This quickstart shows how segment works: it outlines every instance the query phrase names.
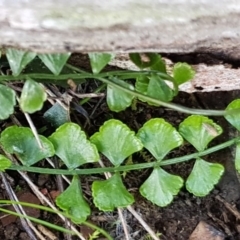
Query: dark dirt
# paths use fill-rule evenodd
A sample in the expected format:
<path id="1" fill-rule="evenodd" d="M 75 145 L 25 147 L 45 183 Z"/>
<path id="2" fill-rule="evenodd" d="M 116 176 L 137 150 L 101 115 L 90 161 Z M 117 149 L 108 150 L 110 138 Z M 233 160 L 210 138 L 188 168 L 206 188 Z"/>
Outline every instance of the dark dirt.
<path id="1" fill-rule="evenodd" d="M 200 221 L 204 221 L 213 226 L 224 234 L 226 239 L 240 239 L 240 219 L 226 207 L 228 203 L 240 211 L 240 184 L 234 168 L 233 155 L 233 149 L 229 148 L 207 156 L 203 158 L 209 161 L 222 163 L 225 167 L 226 171 L 220 182 L 212 192 L 206 197 L 200 198 L 188 193 L 184 187 L 180 193 L 168 207 L 161 208 L 150 203 L 139 194 L 138 189 L 144 181 L 150 175 L 150 170 L 133 171 L 128 173 L 124 181 L 126 186 L 134 196 L 136 201 L 133 206 L 146 222 L 151 226 L 154 231 L 161 234 L 160 239 L 177 240 L 187 240 L 195 228 Z M 86 125 L 85 130 L 90 137 L 99 127 L 105 121 L 111 118 L 119 119 L 125 123 L 131 128 L 136 131 L 148 120 L 156 117 L 163 118 L 172 124 L 176 127 L 187 115 L 159 107 L 151 107 L 141 103 L 137 103 L 137 108 L 134 112 L 130 108 L 118 114 L 110 112 L 106 105 L 105 98 L 94 112 L 91 117 L 91 125 Z M 232 92 L 196 93 L 192 94 L 180 93 L 174 102 L 190 107 L 208 109 L 223 109 L 234 99 L 240 97 L 240 91 L 234 91 Z M 123 230 L 118 220 L 118 212 L 108 213 L 101 212 L 92 205 L 92 214 L 89 220 L 108 231 L 116 240 L 124 238 Z M 24 231 L 19 220 L 12 220 L 9 224 L 4 224 L 2 215 L 0 226 L 0 238 L 5 239 L 30 239 Z M 38 185 L 40 190 L 46 194 L 49 198 L 54 198 L 58 193 L 55 176 L 51 176 L 38 174 L 31 174 L 34 183 Z M 124 210 L 124 214 L 132 239 L 150 239 L 142 227 L 130 213 Z M 211 145 L 215 145 L 227 140 L 236 135 L 236 131 L 221 117 L 214 117 L 213 119 L 224 128 L 224 133 L 214 141 Z M 169 172 L 181 175 L 185 180 L 191 171 L 194 161 L 169 166 L 164 168 Z M 31 192 L 24 182 L 16 172 L 6 171 L 13 179 L 12 186 L 14 189 L 21 188 L 26 194 Z M 103 176 L 85 176 L 82 180 L 84 193 L 90 204 L 92 201 L 90 188 L 93 180 Z M 193 148 L 187 144 L 179 149 L 170 153 L 169 158 L 186 155 L 195 152 Z M 85 69 L 89 71 L 89 65 L 87 59 L 82 55 L 74 55 L 70 61 L 78 66 L 80 61 Z M 61 221 L 56 217 L 50 214 L 40 212 L 40 218 L 61 225 Z M 90 116 L 99 99 L 92 99 L 89 103 L 83 106 Z M 75 112 L 72 118 L 83 126 L 86 120 L 81 114 Z M 39 129 L 46 124 L 39 113 L 38 113 L 34 121 Z M 8 197 L 1 183 L 0 196 L 1 199 L 7 199 Z M 84 91 L 89 92 L 96 86 L 88 83 L 84 86 Z M 133 156 L 133 162 L 143 162 L 144 160 L 139 154 Z M 81 225 L 81 232 L 87 235 L 93 231 Z M 53 230 L 58 239 L 65 239 L 63 235 Z M 33 213 L 34 216 L 39 213 Z M 44 166 L 43 162 L 40 166 Z M 176 59 L 173 55 L 172 58 Z"/>

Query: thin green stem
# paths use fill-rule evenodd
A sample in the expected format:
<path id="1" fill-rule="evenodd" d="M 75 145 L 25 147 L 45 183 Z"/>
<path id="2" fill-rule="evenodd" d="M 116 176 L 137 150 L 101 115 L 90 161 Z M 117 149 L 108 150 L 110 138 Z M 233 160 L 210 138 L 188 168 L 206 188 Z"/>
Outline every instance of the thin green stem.
<path id="1" fill-rule="evenodd" d="M 92 77 L 97 79 L 108 84 L 116 87 L 124 91 L 132 94 L 136 97 L 140 97 L 148 101 L 154 102 L 163 106 L 168 107 L 174 110 L 175 110 L 189 114 L 196 114 L 210 116 L 210 115 L 215 116 L 223 116 L 229 114 L 235 114 L 240 109 L 225 110 L 227 111 L 221 110 L 209 110 L 193 109 L 184 107 L 176 104 L 163 102 L 157 99 L 152 98 L 137 92 L 133 91 L 115 83 L 107 79 L 102 79 L 105 77 L 119 76 L 122 80 L 127 79 L 132 79 L 141 75 L 142 74 L 148 74 L 153 73 L 157 74 L 164 79 L 173 82 L 174 86 L 174 95 L 175 97 L 178 93 L 178 87 L 175 80 L 170 75 L 153 70 L 147 71 L 129 71 L 126 70 L 122 71 L 114 71 L 97 74 L 93 74 Z M 85 71 L 81 70 L 81 69 L 71 65 L 72 64 L 66 64 L 67 67 L 79 73 L 89 74 Z"/>
<path id="2" fill-rule="evenodd" d="M 76 234 L 72 231 L 64 228 L 57 225 L 52 224 L 48 222 L 44 221 L 40 219 L 29 216 L 28 216 L 14 212 L 15 211 L 11 211 L 3 208 L 0 208 L 0 211 L 5 212 L 5 213 L 20 217 L 28 219 L 32 221 L 48 227 L 56 230 L 59 231 L 66 233 L 74 234 L 74 235 Z"/>
<path id="3" fill-rule="evenodd" d="M 97 168 L 83 169 L 77 169 L 73 170 L 67 169 L 55 169 L 43 168 L 26 166 L 12 165 L 7 169 L 9 170 L 16 170 L 32 172 L 46 174 L 50 174 L 73 175 L 83 175 L 98 174 L 106 172 L 113 172 L 126 171 L 137 170 L 155 167 L 161 165 L 159 166 L 164 166 L 183 162 L 210 154 L 217 151 L 221 150 L 239 142 L 240 141 L 240 137 L 236 137 L 238 138 L 235 138 L 208 149 L 204 151 L 191 154 L 180 157 L 179 157 L 161 161 L 163 162 L 157 163 L 156 161 L 147 163 L 135 164 L 116 167 Z"/>
<path id="4" fill-rule="evenodd" d="M 172 109 L 177 111 L 189 114 L 203 115 L 208 116 L 222 116 L 226 114 L 226 111 L 224 110 L 213 110 L 195 109 L 189 108 L 179 105 L 173 103 L 165 102 L 159 100 L 142 94 L 138 92 L 131 90 L 120 85 L 110 80 L 102 78 L 96 78 L 99 80 L 115 87 L 116 88 L 121 90 L 127 93 L 129 93 L 136 97 L 138 97 L 144 99 L 145 101 L 149 101 Z"/>
<path id="5" fill-rule="evenodd" d="M 228 147 L 237 143 L 240 142 L 240 137 L 236 137 L 236 138 L 230 140 L 215 146 L 207 149 L 206 150 L 201 152 L 188 155 L 181 157 L 165 160 L 160 163 L 161 167 L 162 166 L 170 165 L 183 162 L 200 157 L 213 153 Z"/>
<path id="6" fill-rule="evenodd" d="M 121 76 L 121 79 L 132 79 L 139 75 L 146 74 L 154 73 L 161 77 L 165 80 L 171 81 L 171 82 L 175 83 L 174 78 L 169 75 L 165 73 L 160 72 L 155 70 L 144 70 L 140 71 L 124 70 L 117 70 L 119 71 L 114 71 L 106 72 L 98 74 L 94 74 L 93 77 L 93 78 L 98 77 L 108 77 L 117 76 Z M 70 64 L 66 64 L 65 66 L 72 70 L 77 72 L 80 73 L 87 73 L 87 72 L 81 69 Z"/>
<path id="7" fill-rule="evenodd" d="M 0 204 L 18 204 L 20 205 L 29 207 L 42 210 L 45 211 L 56 214 L 60 214 L 70 219 L 71 219 L 71 215 L 67 214 L 66 213 L 51 209 L 51 208 L 44 206 L 36 204 L 25 202 L 16 201 L 6 200 L 0 200 Z M 80 223 L 87 226 L 95 230 L 97 230 L 107 238 L 107 239 L 112 240 L 113 240 L 112 238 L 106 231 L 91 223 L 86 221 L 87 222 Z M 63 229 L 68 233 L 75 234 L 74 231 L 68 230 L 64 228 Z M 0 210 L 1 212 L 1 207 Z"/>
<path id="8" fill-rule="evenodd" d="M 57 76 L 50 74 L 36 73 L 32 73 L 30 74 L 22 74 L 18 76 L 7 75 L 1 76 L 0 77 L 0 81 L 9 81 L 20 80 L 24 80 L 28 78 L 34 79 L 38 79 L 59 80 L 59 81 L 62 80 L 66 81 L 68 79 L 74 79 L 72 80 L 88 78 L 93 78 L 93 75 L 90 73 L 77 73 L 65 74 Z"/>
<path id="9" fill-rule="evenodd" d="M 148 74 L 153 72 L 157 74 L 163 78 L 174 82 L 171 76 L 167 75 L 167 74 L 155 71 L 141 71 L 137 72 L 131 71 L 115 71 L 103 73 L 95 74 L 83 72 L 79 69 L 80 73 L 69 74 L 65 74 L 57 76 L 50 74 L 40 74 L 36 73 L 32 74 L 22 74 L 18 76 L 0 76 L 0 81 L 26 79 L 28 78 L 37 79 L 60 80 L 73 79 L 73 80 L 90 78 L 93 79 L 97 79 L 103 82 L 132 95 L 154 103 L 177 111 L 189 114 L 193 114 L 211 116 L 222 116 L 230 113 L 224 110 L 213 110 L 193 109 L 172 103 L 160 101 L 160 100 L 147 96 L 138 92 L 131 90 L 106 78 L 116 76 L 122 79 L 126 79 L 129 78 L 133 79 L 143 74 Z M 75 70 L 79 68 L 74 68 Z"/>
<path id="10" fill-rule="evenodd" d="M 74 79 L 72 80 L 88 78 L 94 79 L 99 78 L 112 77 L 114 76 L 121 77 L 121 79 L 133 79 L 143 74 L 148 74 L 152 71 L 141 71 L 137 72 L 133 71 L 113 71 L 111 72 L 107 72 L 96 74 L 89 73 L 85 72 L 72 73 L 68 74 L 64 74 L 56 76 L 52 74 L 37 73 L 21 74 L 17 76 L 8 75 L 0 76 L 0 82 L 5 81 L 24 80 L 28 78 L 35 79 L 40 79 L 57 80 L 61 80 Z M 172 81 L 172 78 L 166 74 L 158 72 L 157 74 L 160 76 L 164 76 L 165 78 L 164 79 Z"/>
<path id="11" fill-rule="evenodd" d="M 65 213 L 60 211 L 54 210 L 51 208 L 45 206 L 32 203 L 26 202 L 17 201 L 7 200 L 0 200 L 0 204 L 16 204 L 24 206 L 38 209 L 52 213 L 56 214 L 60 214 L 68 218 L 72 217 L 71 216 Z"/>

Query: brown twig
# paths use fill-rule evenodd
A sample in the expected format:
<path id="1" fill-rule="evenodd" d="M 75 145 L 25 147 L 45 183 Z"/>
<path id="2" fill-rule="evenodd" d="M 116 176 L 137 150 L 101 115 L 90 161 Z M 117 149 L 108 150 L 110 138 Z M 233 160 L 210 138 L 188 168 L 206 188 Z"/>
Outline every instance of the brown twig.
<path id="1" fill-rule="evenodd" d="M 237 211 L 236 207 L 231 205 L 225 200 L 219 196 L 216 196 L 215 198 L 222 203 L 223 203 L 227 210 L 228 209 L 239 221 L 240 219 L 240 214 L 238 210 Z"/>
<path id="2" fill-rule="evenodd" d="M 105 97 L 105 93 L 80 93 L 82 94 L 76 93 L 70 89 L 69 88 L 68 92 L 73 95 L 77 97 L 82 99 L 83 98 L 96 98 Z"/>

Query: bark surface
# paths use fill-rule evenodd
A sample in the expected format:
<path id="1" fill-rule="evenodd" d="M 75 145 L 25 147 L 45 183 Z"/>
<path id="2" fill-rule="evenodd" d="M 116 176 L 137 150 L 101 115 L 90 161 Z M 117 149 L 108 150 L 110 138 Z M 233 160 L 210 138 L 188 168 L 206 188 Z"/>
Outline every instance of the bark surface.
<path id="1" fill-rule="evenodd" d="M 0 47 L 9 46 L 32 50 L 40 52 L 64 52 L 69 51 L 73 52 L 108 51 L 123 52 L 146 51 L 171 52 L 192 52 L 196 51 L 207 52 L 228 56 L 233 59 L 239 58 L 240 52 L 240 23 L 239 25 L 240 10 L 238 1 L 234 0 L 221 0 L 216 3 L 216 1 L 202 0 L 197 1 L 185 0 L 120 0 L 101 0 L 103 1 L 93 0 L 89 1 L 83 0 L 43 0 L 39 1 L 31 0 L 0 0 Z"/>

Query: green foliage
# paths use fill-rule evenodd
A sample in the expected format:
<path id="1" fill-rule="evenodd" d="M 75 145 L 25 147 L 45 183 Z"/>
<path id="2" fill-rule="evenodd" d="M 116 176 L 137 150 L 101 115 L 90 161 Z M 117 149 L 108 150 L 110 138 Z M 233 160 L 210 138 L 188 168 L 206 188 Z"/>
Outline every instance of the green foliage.
<path id="1" fill-rule="evenodd" d="M 180 124 L 179 129 L 180 134 L 189 142 L 199 151 L 203 151 L 207 146 L 209 142 L 222 133 L 222 129 L 219 125 L 215 124 L 212 120 L 206 117 L 202 116 L 195 115 L 187 118 Z"/>
<path id="2" fill-rule="evenodd" d="M 225 116 L 226 120 L 239 131 L 240 131 L 240 120 L 239 122 L 240 116 L 240 99 L 236 99 L 230 103 L 227 107 L 226 110 L 227 112 Z"/>
<path id="3" fill-rule="evenodd" d="M 55 152 L 52 144 L 48 139 L 43 136 L 39 136 L 42 145 L 42 149 L 41 149 L 36 140 L 30 128 L 23 127 L 11 126 L 2 131 L 0 139 L 0 143 L 4 150 L 9 153 L 14 154 L 19 158 L 23 164 L 29 166 L 47 157 L 49 157 L 53 156 Z"/>
<path id="4" fill-rule="evenodd" d="M 224 171 L 224 167 L 222 165 L 214 163 L 210 163 L 205 161 L 204 160 L 199 158 L 200 159 L 197 159 L 194 165 L 194 167 L 186 182 L 186 187 L 188 191 L 192 193 L 196 196 L 202 197 L 207 195 L 213 189 L 214 185 L 218 183 Z"/>
<path id="5" fill-rule="evenodd" d="M 164 62 L 159 54 L 155 53 L 146 53 L 142 54 L 136 53 L 133 53 L 129 54 L 129 56 L 132 61 L 135 65 L 141 69 L 147 68 L 151 68 L 151 69 L 160 71 L 166 73 L 166 67 Z"/>
<path id="6" fill-rule="evenodd" d="M 166 83 L 161 77 L 155 74 L 153 74 L 153 75 L 149 77 L 149 82 L 147 90 L 147 95 L 154 98 L 158 99 L 165 102 L 168 102 L 172 100 L 174 96 L 174 92 L 173 91 Z"/>
<path id="7" fill-rule="evenodd" d="M 37 53 L 27 52 L 20 50 L 9 48 L 8 48 L 6 52 L 6 55 L 10 66 L 13 74 L 14 76 L 18 76 L 24 68 L 28 64 L 35 58 L 36 54 Z"/>
<path id="8" fill-rule="evenodd" d="M 154 157 L 159 161 L 160 161 L 165 157 L 168 152 L 175 148 L 180 146 L 183 142 L 183 140 L 181 136 L 173 126 L 165 121 L 164 119 L 156 118 L 157 119 L 152 119 L 145 123 L 142 128 L 140 128 L 137 135 L 141 140 L 145 148 L 149 150 Z"/>
<path id="9" fill-rule="evenodd" d="M 1 84 L 0 85 L 0 120 L 2 120 L 7 119 L 14 111 L 14 107 L 16 103 L 15 92 L 10 88 Z"/>
<path id="10" fill-rule="evenodd" d="M 136 82 L 135 87 L 136 91 L 141 93 L 145 95 L 147 95 L 148 88 L 149 82 L 150 81 L 148 77 L 149 76 L 141 75 L 140 76 L 136 78 Z M 140 97 L 138 99 L 144 102 L 145 102 L 145 99 Z M 151 104 L 151 102 L 147 102 L 149 103 L 150 106 Z"/>
<path id="11" fill-rule="evenodd" d="M 236 170 L 240 173 L 240 144 L 238 144 L 240 143 L 236 144 L 236 148 L 235 159 L 235 166 Z"/>
<path id="12" fill-rule="evenodd" d="M 218 136 L 222 133 L 222 128 L 210 119 L 206 117 L 200 116 L 194 115 L 196 116 L 191 116 L 186 119 L 180 124 L 179 131 L 185 139 L 195 147 L 199 151 L 203 151 L 207 147 L 208 143 Z M 214 186 L 220 179 L 224 171 L 224 167 L 222 165 L 214 163 L 209 163 L 203 160 L 204 159 L 197 158 L 192 171 L 188 178 L 186 182 L 186 186 L 187 190 L 197 196 L 205 196 L 212 190 Z"/>
<path id="13" fill-rule="evenodd" d="M 55 84 L 64 88 L 69 87 L 69 86 L 67 82 L 69 78 L 67 77 L 64 79 L 59 80 L 56 76 L 58 76 L 74 74 L 77 72 L 71 69 L 66 65 L 62 68 L 61 73 L 60 75 L 53 75 L 51 70 L 43 63 L 41 59 L 37 56 L 33 61 L 24 68 L 23 73 L 24 74 L 28 75 L 32 75 L 31 79 L 36 80 L 34 81 L 40 82 L 46 84 L 46 83 Z M 81 84 L 85 82 L 85 79 L 77 78 L 79 79 L 74 79 L 74 82 L 77 84 Z M 35 78 L 38 76 L 42 76 L 39 78 Z"/>
<path id="14" fill-rule="evenodd" d="M 137 78 L 136 81 L 136 91 L 137 91 L 145 95 L 147 95 L 156 99 L 158 99 L 165 102 L 168 102 L 172 100 L 174 96 L 174 92 L 160 76 L 156 74 L 152 74 L 151 76 L 146 76 L 142 75 Z M 161 104 L 157 104 L 150 102 L 152 101 L 147 101 L 149 105 L 153 105 L 158 106 Z M 139 100 L 145 102 L 144 98 L 140 97 L 139 96 Z"/>
<path id="15" fill-rule="evenodd" d="M 181 136 L 174 127 L 173 127 L 163 119 L 157 118 L 156 119 L 152 119 L 145 123 L 143 127 L 139 129 L 137 136 L 140 138 L 143 143 L 145 148 L 160 162 L 171 150 L 181 145 L 183 141 Z M 154 203 L 160 206 L 166 206 L 173 200 L 173 196 L 177 194 L 182 186 L 183 185 L 183 181 L 181 177 L 169 174 L 160 167 L 154 169 L 152 173 L 149 177 L 143 184 L 140 188 L 140 193 L 149 200 Z"/>
<path id="16" fill-rule="evenodd" d="M 81 165 L 87 163 L 99 161 L 99 157 L 96 146 L 90 143 L 86 138 L 85 134 L 77 124 L 71 123 L 65 123 L 56 130 L 49 138 L 49 139 L 53 144 L 55 148 L 56 154 L 66 165 L 69 169 L 73 169 Z"/>
<path id="17" fill-rule="evenodd" d="M 193 69 L 186 63 L 181 63 L 175 64 L 173 71 L 173 78 L 168 74 L 166 70 L 166 66 L 164 61 L 159 54 L 153 53 L 147 53 L 142 56 L 138 53 L 129 54 L 130 58 L 134 63 L 137 66 L 141 69 L 147 68 L 151 70 L 156 70 L 156 72 L 146 75 L 144 74 L 137 76 L 136 81 L 135 87 L 137 91 L 143 94 L 162 101 L 165 102 L 170 102 L 178 92 L 178 86 L 192 79 L 195 73 Z M 162 104 L 157 104 L 150 101 L 147 101 L 149 105 L 159 106 Z M 145 98 L 138 97 L 139 100 L 146 102 Z M 172 82 L 172 84 L 167 84 L 165 80 Z"/>
<path id="18" fill-rule="evenodd" d="M 90 208 L 88 204 L 85 200 L 82 193 L 80 182 L 78 176 L 74 176 L 71 183 L 67 189 L 56 198 L 56 202 L 57 206 L 61 208 L 63 210 L 70 216 L 72 221 L 77 224 L 84 222 L 90 214 L 91 212 Z"/>
<path id="19" fill-rule="evenodd" d="M 110 179 L 94 181 L 92 185 L 92 193 L 95 206 L 104 211 L 111 211 L 118 207 L 126 207 L 134 203 L 134 196 L 130 194 L 125 186 L 120 173 L 140 168 L 152 168 L 152 172 L 141 186 L 139 190 L 142 196 L 158 206 L 163 207 L 171 203 L 184 184 L 181 176 L 171 174 L 164 170 L 164 166 L 193 159 L 195 160 L 194 166 L 185 183 L 187 190 L 194 195 L 202 197 L 207 195 L 219 181 L 224 172 L 224 168 L 221 164 L 207 161 L 200 157 L 207 153 L 209 143 L 223 132 L 222 128 L 209 118 L 195 113 L 212 114 L 217 115 L 215 111 L 200 111 L 186 108 L 170 103 L 178 91 L 178 86 L 192 79 L 195 73 L 187 63 L 175 63 L 172 73 L 167 72 L 165 63 L 159 54 L 153 53 L 140 54 L 136 53 L 130 54 L 130 58 L 141 71 L 125 71 L 103 72 L 104 67 L 114 58 L 114 54 L 104 53 L 88 53 L 93 74 L 65 64 L 71 54 L 40 54 L 35 58 L 37 54 L 13 49 L 7 49 L 6 54 L 13 76 L 4 75 L 0 77 L 0 120 L 6 119 L 13 113 L 16 102 L 16 96 L 15 91 L 5 84 L 7 80 L 23 80 L 24 84 L 19 104 L 23 112 L 32 113 L 42 109 L 47 96 L 38 81 L 50 81 L 61 85 L 69 79 L 82 83 L 87 79 L 96 79 L 107 85 L 106 98 L 110 110 L 116 112 L 123 111 L 135 101 L 139 100 L 155 106 L 164 106 L 190 114 L 195 114 L 186 118 L 179 126 L 178 132 L 170 123 L 161 118 L 155 118 L 148 121 L 138 130 L 137 134 L 121 121 L 113 119 L 108 120 L 100 127 L 99 132 L 94 133 L 88 141 L 85 133 L 79 125 L 70 122 L 69 112 L 57 104 L 45 112 L 44 116 L 54 127 L 58 127 L 50 137 L 39 136 L 42 147 L 38 143 L 30 129 L 25 127 L 10 126 L 1 132 L 0 145 L 6 153 L 14 154 L 29 171 L 35 169 L 32 165 L 45 158 L 56 155 L 64 162 L 68 175 L 74 175 L 71 183 L 68 188 L 57 197 L 56 203 L 75 224 L 85 222 L 91 211 L 82 191 L 79 177 L 75 174 L 79 170 L 81 174 L 95 173 L 114 172 Z M 236 99 L 228 105 L 225 111 L 220 112 L 230 124 L 240 131 L 240 99 Z M 169 153 L 183 144 L 183 138 L 195 147 L 197 153 L 193 156 L 183 156 L 177 159 L 165 159 Z M 240 137 L 223 144 L 221 147 L 228 147 L 232 144 L 236 144 L 235 167 L 240 173 Z M 13 164 L 4 155 L 0 155 L 0 172 L 9 169 L 17 169 L 21 167 Z M 154 157 L 148 157 L 148 162 L 135 165 L 137 153 L 143 150 Z M 104 160 L 111 163 L 113 167 L 106 169 L 97 168 L 95 164 L 99 161 L 101 153 L 105 156 Z M 64 169 L 44 169 L 40 171 L 55 174 Z M 85 169 L 86 164 L 90 163 L 91 169 Z M 131 163 L 124 162 L 127 158 L 132 159 Z M 220 150 L 220 145 L 215 147 L 213 151 Z"/>
<path id="20" fill-rule="evenodd" d="M 134 132 L 129 129 L 126 125 L 121 122 L 117 120 L 112 119 L 105 122 L 103 126 L 101 126 L 99 132 L 95 133 L 89 140 L 96 145 L 98 150 L 106 156 L 115 166 L 119 166 L 126 158 L 135 152 L 140 151 L 143 146 L 140 140 L 136 137 Z"/>
<path id="21" fill-rule="evenodd" d="M 180 189 L 183 185 L 183 180 L 181 177 L 174 175 L 168 173 L 161 168 L 157 168 L 156 167 L 148 178 L 143 184 L 140 188 L 140 191 L 141 195 L 148 199 L 148 200 L 161 207 L 167 206 L 168 204 L 172 202 L 174 194 L 175 195 L 177 195 Z"/>
<path id="22" fill-rule="evenodd" d="M 89 53 L 88 55 L 90 59 L 90 63 L 92 68 L 93 73 L 96 74 L 100 72 L 114 57 L 114 54 L 102 53 Z"/>
<path id="23" fill-rule="evenodd" d="M 113 211 L 115 207 L 126 207 L 134 202 L 134 198 L 127 190 L 125 186 L 124 186 L 119 173 L 116 173 L 110 178 L 106 180 L 102 181 L 94 181 L 92 186 L 92 190 L 94 199 L 94 203 L 100 210 L 107 211 Z"/>
<path id="24" fill-rule="evenodd" d="M 132 101 L 134 97 L 132 94 L 128 93 L 125 92 L 120 89 L 117 89 L 117 88 L 110 85 L 108 85 L 107 88 L 107 102 L 108 106 L 111 111 L 119 112 L 124 110 L 132 104 Z M 132 85 L 125 82 L 121 81 L 117 79 L 112 79 L 112 81 L 122 86 L 127 89 L 134 90 L 134 88 Z"/>
<path id="25" fill-rule="evenodd" d="M 65 123 L 69 122 L 70 120 L 69 112 L 58 103 L 55 103 L 54 105 L 45 112 L 43 116 L 52 126 L 56 128 L 59 127 Z"/>
<path id="26" fill-rule="evenodd" d="M 99 239 L 100 232 L 97 230 L 93 232 L 94 233 L 89 236 L 89 240 Z"/>
<path id="27" fill-rule="evenodd" d="M 71 54 L 72 53 L 58 53 L 54 54 L 38 54 L 38 56 L 42 61 L 54 75 L 59 75 L 61 71 L 66 63 Z"/>
<path id="28" fill-rule="evenodd" d="M 28 79 L 24 84 L 20 99 L 20 104 L 21 108 L 24 112 L 33 113 L 37 111 L 42 109 L 44 101 L 47 99 L 47 96 L 42 86 L 38 83 L 30 79 Z"/>
<path id="29" fill-rule="evenodd" d="M 173 71 L 173 75 L 175 80 L 178 85 L 180 85 L 194 78 L 195 74 L 194 70 L 186 63 L 178 63 L 174 65 Z"/>
<path id="30" fill-rule="evenodd" d="M 11 161 L 9 159 L 4 156 L 0 154 L 0 171 L 3 172 L 11 166 Z"/>
<path id="31" fill-rule="evenodd" d="M 151 70 L 155 70 L 160 72 L 167 73 L 165 61 L 162 59 L 161 55 L 160 55 L 156 53 L 151 53 L 154 54 L 156 59 L 152 65 L 150 67 Z"/>

